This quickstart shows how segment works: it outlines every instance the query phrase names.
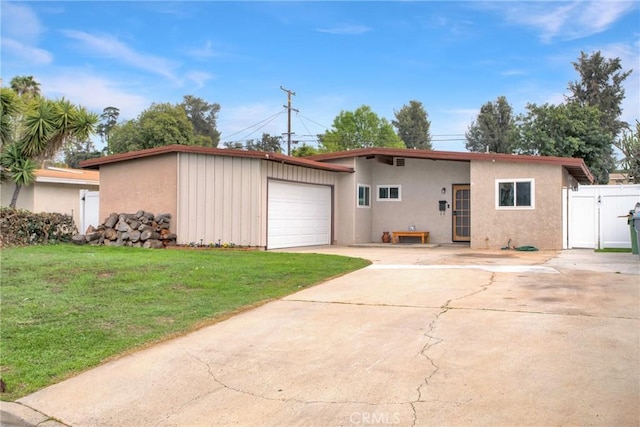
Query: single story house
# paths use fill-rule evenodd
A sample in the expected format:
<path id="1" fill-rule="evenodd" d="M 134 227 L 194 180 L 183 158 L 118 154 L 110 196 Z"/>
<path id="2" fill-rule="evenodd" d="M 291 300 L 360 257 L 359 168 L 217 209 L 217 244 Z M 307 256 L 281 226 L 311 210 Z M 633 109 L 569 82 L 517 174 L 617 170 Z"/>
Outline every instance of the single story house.
<path id="1" fill-rule="evenodd" d="M 384 231 L 394 232 L 412 229 L 429 232 L 429 243 L 467 243 L 473 248 L 501 248 L 511 241 L 511 245 L 532 245 L 542 249 L 562 249 L 567 233 L 566 190 L 593 182 L 593 177 L 582 159 L 518 155 L 379 148 L 360 149 L 299 158 L 273 153 L 173 145 L 83 161 L 82 167 L 101 170 L 100 217 L 105 218 L 111 213 L 147 211 L 172 214 L 172 229 L 181 244 L 224 242 L 269 249 L 299 246 L 380 242 Z"/>
<path id="2" fill-rule="evenodd" d="M 42 169 L 36 169 L 35 174 L 35 182 L 31 185 L 22 187 L 15 208 L 28 210 L 36 213 L 45 212 L 66 214 L 72 216 L 77 227 L 82 231 L 88 212 L 86 204 L 86 193 L 95 193 L 99 191 L 100 181 L 99 171 L 90 170 L 49 167 Z M 9 206 L 16 186 L 12 183 L 0 183 L 0 206 Z"/>

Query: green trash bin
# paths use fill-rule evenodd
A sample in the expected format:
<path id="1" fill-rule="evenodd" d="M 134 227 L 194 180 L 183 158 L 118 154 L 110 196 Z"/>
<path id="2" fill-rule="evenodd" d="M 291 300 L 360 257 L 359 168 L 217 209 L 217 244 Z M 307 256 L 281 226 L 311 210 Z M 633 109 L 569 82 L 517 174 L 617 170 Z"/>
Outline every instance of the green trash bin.
<path id="1" fill-rule="evenodd" d="M 637 255 L 639 254 L 638 247 L 638 243 L 637 232 L 634 225 L 634 218 L 633 220 L 634 211 L 630 211 L 629 213 L 628 220 L 628 224 L 630 228 L 631 241 L 632 247 L 632 254 L 636 254 Z"/>

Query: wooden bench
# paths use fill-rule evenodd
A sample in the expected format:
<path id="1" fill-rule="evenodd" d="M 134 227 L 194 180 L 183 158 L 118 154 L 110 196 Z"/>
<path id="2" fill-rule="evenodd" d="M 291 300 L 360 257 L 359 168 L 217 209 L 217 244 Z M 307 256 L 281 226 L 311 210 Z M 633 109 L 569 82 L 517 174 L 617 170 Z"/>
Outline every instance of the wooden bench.
<path id="1" fill-rule="evenodd" d="M 428 243 L 429 233 L 428 231 L 393 231 L 392 234 L 392 243 L 400 243 L 400 237 L 421 237 L 422 244 Z"/>

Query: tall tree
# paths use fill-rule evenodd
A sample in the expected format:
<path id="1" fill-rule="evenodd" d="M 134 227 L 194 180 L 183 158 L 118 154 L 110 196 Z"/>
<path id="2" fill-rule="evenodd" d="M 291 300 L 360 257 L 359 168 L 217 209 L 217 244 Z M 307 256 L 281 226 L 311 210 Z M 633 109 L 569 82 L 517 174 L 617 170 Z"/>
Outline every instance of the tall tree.
<path id="1" fill-rule="evenodd" d="M 119 124 L 112 129 L 110 140 L 112 153 L 120 153 L 175 144 L 186 145 L 194 145 L 195 139 L 192 126 L 188 119 L 184 109 L 179 105 L 175 105 L 168 103 L 154 103 L 147 109 L 140 113 L 137 119 L 128 121 L 123 124 Z"/>
<path id="2" fill-rule="evenodd" d="M 103 109 L 103 113 L 100 115 L 101 123 L 98 125 L 97 130 L 98 133 L 101 137 L 106 146 L 106 151 L 109 155 L 110 149 L 109 139 L 111 131 L 116 125 L 119 117 L 120 111 L 119 109 L 115 107 L 110 106 Z"/>
<path id="3" fill-rule="evenodd" d="M 635 125 L 635 131 L 628 129 L 624 131 L 619 139 L 614 142 L 614 144 L 622 153 L 625 157 L 621 160 L 621 164 L 623 171 L 632 183 L 640 184 L 640 121 L 636 120 Z"/>
<path id="4" fill-rule="evenodd" d="M 180 104 L 184 109 L 190 122 L 192 123 L 195 136 L 204 137 L 203 142 L 197 145 L 213 147 L 217 147 L 220 139 L 220 134 L 217 129 L 217 115 L 220 110 L 220 105 L 216 103 L 209 103 L 200 98 L 189 95 L 183 96 L 183 102 Z"/>
<path id="5" fill-rule="evenodd" d="M 10 86 L 15 92 L 19 96 L 31 97 L 35 97 L 40 96 L 40 83 L 35 80 L 33 76 L 15 76 L 10 82 Z"/>
<path id="6" fill-rule="evenodd" d="M 397 129 L 397 133 L 407 148 L 414 149 L 419 149 L 432 150 L 430 130 L 431 123 L 428 119 L 428 115 L 421 102 L 413 100 L 411 100 L 408 105 L 404 105 L 399 111 L 395 112 L 396 120 L 392 121 L 393 126 Z"/>
<path id="7" fill-rule="evenodd" d="M 377 114 L 373 112 L 369 106 L 364 105 L 353 111 L 341 111 L 339 115 L 333 121 L 332 129 L 327 131 L 319 136 L 322 152 L 330 152 L 361 148 L 380 147 L 386 147 L 405 148 L 404 143 L 394 131 L 390 123 L 384 118 L 380 118 Z"/>
<path id="8" fill-rule="evenodd" d="M 467 140 L 466 149 L 472 152 L 481 152 L 512 153 L 517 139 L 515 120 L 512 114 L 512 108 L 505 96 L 499 96 L 495 102 L 487 102 L 481 108 L 476 120 L 470 125 L 465 135 Z"/>
<path id="9" fill-rule="evenodd" d="M 631 74 L 632 70 L 622 71 L 621 58 L 605 59 L 598 50 L 590 56 L 582 52 L 577 62 L 571 62 L 581 79 L 570 83 L 568 89 L 572 92 L 567 98 L 568 103 L 574 103 L 583 107 L 589 106 L 596 107 L 601 111 L 601 126 L 612 134 L 611 135 L 614 139 L 628 124 L 619 119 L 622 112 L 621 104 L 625 97 L 625 93 L 622 83 Z"/>
<path id="10" fill-rule="evenodd" d="M 600 125 L 601 113 L 597 107 L 582 107 L 574 103 L 556 105 L 547 104 L 540 106 L 533 104 L 527 105 L 528 113 L 520 118 L 520 140 L 517 151 L 523 154 L 549 156 L 582 158 L 593 173 L 598 183 L 605 185 L 608 181 L 608 173 L 614 169 L 615 165 L 612 147 L 612 138 L 610 133 Z"/>
<path id="11" fill-rule="evenodd" d="M 272 136 L 267 133 L 263 133 L 261 140 L 249 140 L 245 145 L 247 150 L 257 151 L 272 152 L 281 153 L 282 149 L 281 144 L 282 140 L 282 136 Z"/>

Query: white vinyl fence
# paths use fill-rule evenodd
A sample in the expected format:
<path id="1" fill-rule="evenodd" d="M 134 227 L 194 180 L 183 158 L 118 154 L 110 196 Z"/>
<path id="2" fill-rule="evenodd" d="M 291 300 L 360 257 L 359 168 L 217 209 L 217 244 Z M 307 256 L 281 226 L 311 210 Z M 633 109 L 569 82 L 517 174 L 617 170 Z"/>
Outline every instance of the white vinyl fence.
<path id="1" fill-rule="evenodd" d="M 640 200 L 640 185 L 604 185 L 602 186 L 580 186 L 577 191 L 568 190 L 568 208 L 566 214 L 568 234 L 567 248 L 631 248 L 630 231 L 626 216 Z"/>
<path id="2" fill-rule="evenodd" d="M 99 191 L 80 190 L 80 206 L 79 231 L 82 235 L 90 225 L 96 227 L 100 225 L 99 212 Z"/>

